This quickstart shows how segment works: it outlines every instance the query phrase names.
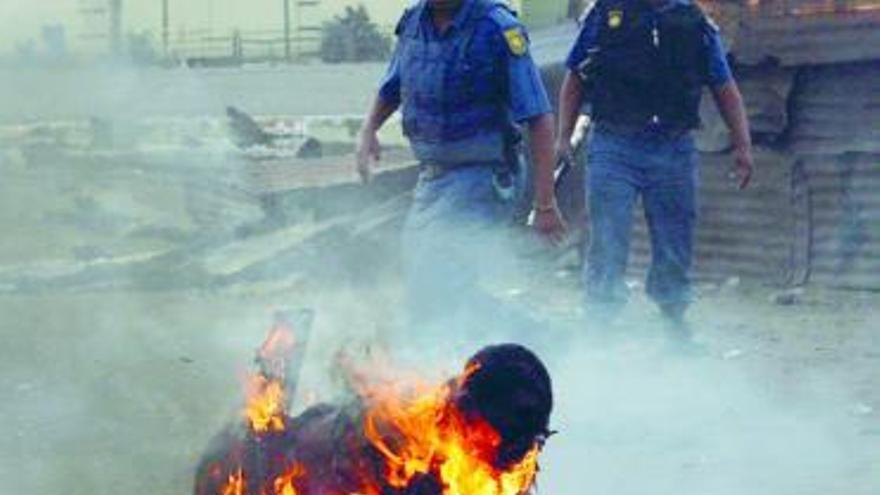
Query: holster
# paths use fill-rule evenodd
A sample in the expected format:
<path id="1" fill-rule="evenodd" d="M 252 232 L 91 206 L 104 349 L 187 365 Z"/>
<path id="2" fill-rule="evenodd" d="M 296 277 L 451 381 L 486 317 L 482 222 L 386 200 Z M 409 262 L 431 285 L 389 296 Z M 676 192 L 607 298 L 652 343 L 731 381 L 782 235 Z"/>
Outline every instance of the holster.
<path id="1" fill-rule="evenodd" d="M 524 173 L 523 167 L 524 163 L 524 147 L 522 131 L 519 126 L 511 122 L 506 128 L 504 134 L 504 160 L 497 167 L 493 176 L 493 184 L 500 199 L 507 201 L 512 201 L 517 198 L 520 179 Z"/>
<path id="2" fill-rule="evenodd" d="M 594 48 L 589 50 L 586 58 L 577 67 L 575 73 L 582 83 L 585 99 L 589 99 L 595 91 L 595 86 L 601 69 L 599 61 L 599 48 Z"/>

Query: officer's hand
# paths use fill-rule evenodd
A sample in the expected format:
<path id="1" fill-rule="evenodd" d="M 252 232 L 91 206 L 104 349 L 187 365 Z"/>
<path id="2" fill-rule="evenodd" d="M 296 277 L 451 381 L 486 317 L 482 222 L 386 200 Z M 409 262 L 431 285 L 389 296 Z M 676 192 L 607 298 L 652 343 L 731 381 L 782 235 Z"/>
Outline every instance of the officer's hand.
<path id="1" fill-rule="evenodd" d="M 357 172 L 364 183 L 368 183 L 371 179 L 372 174 L 371 170 L 373 161 L 379 161 L 381 157 L 381 147 L 376 132 L 365 130 L 360 133 L 358 146 L 356 154 L 356 164 Z"/>
<path id="2" fill-rule="evenodd" d="M 740 190 L 746 189 L 750 183 L 754 172 L 754 162 L 751 147 L 737 147 L 734 152 L 735 168 L 734 173 L 738 180 L 739 181 L 738 186 Z"/>
<path id="3" fill-rule="evenodd" d="M 563 243 L 567 234 L 567 227 L 559 209 L 554 203 L 553 208 L 542 209 L 537 207 L 532 213 L 532 226 L 539 235 L 557 245 Z"/>

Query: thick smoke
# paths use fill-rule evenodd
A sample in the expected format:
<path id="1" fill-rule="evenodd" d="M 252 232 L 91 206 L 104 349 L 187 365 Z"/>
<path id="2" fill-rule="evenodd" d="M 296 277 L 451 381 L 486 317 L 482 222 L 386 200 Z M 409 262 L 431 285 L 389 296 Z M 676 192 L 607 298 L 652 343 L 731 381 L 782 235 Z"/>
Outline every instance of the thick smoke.
<path id="1" fill-rule="evenodd" d="M 4 61 L 0 69 L 0 264 L 0 390 L 5 431 L 0 437 L 0 476 L 3 494 L 187 493 L 193 468 L 209 437 L 238 411 L 242 375 L 270 324 L 274 310 L 309 306 L 318 314 L 295 410 L 315 400 L 334 400 L 340 392 L 335 357 L 339 351 L 373 354 L 433 378 L 458 371 L 467 356 L 488 343 L 513 340 L 532 346 L 551 368 L 557 401 L 552 426 L 560 432 L 550 439 L 542 463 L 539 493 L 634 494 L 874 495 L 880 490 L 876 381 L 876 299 L 852 308 L 853 317 L 836 307 L 808 306 L 801 313 L 768 306 L 762 290 L 707 297 L 696 306 L 696 331 L 709 347 L 707 356 L 683 357 L 668 351 L 647 302 L 637 297 L 621 322 L 605 327 L 581 308 L 575 276 L 544 258 L 547 249 L 519 238 L 474 260 L 494 273 L 483 285 L 501 316 L 463 315 L 451 326 L 406 317 L 400 270 L 399 215 L 366 244 L 334 244 L 334 236 L 348 224 L 328 225 L 313 211 L 276 231 L 240 230 L 261 220 L 260 204 L 252 197 L 228 196 L 243 180 L 224 131 L 223 108 L 234 103 L 258 115 L 348 115 L 365 109 L 383 68 L 378 66 L 217 69 L 146 69 L 118 63 L 87 67 Z M 321 191 L 326 204 L 345 204 L 353 189 Z M 789 347 L 829 349 L 831 364 L 805 352 L 788 352 Z M 295 250 L 294 239 L 321 240 L 304 251 Z M 202 188 L 223 176 L 221 194 Z M 100 141 L 104 125 L 113 129 L 110 142 Z"/>

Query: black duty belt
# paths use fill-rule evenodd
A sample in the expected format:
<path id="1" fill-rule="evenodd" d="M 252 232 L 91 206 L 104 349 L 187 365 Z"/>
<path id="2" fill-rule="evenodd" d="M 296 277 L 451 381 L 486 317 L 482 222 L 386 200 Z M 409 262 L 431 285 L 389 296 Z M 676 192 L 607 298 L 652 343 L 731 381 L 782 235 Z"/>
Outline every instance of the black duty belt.
<path id="1" fill-rule="evenodd" d="M 689 135 L 692 129 L 686 128 L 678 128 L 663 126 L 656 126 L 650 123 L 643 126 L 605 122 L 595 122 L 595 131 L 602 132 L 628 137 L 637 137 L 652 136 L 675 140 Z"/>

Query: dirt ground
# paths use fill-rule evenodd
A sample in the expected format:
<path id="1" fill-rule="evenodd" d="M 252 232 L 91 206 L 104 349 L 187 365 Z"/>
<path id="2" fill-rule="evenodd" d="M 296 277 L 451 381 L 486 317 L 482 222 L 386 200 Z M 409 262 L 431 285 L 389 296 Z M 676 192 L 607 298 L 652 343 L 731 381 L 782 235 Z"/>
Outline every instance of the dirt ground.
<path id="1" fill-rule="evenodd" d="M 589 325 L 582 326 L 584 335 L 567 335 L 565 349 L 550 339 L 576 330 L 569 323 L 536 340 L 555 373 L 557 404 L 554 426 L 560 430 L 545 456 L 542 489 L 554 494 L 578 486 L 588 493 L 638 493 L 652 485 L 652 493 L 874 494 L 880 485 L 880 396 L 876 379 L 880 364 L 876 296 L 838 293 L 816 295 L 813 302 L 787 307 L 770 304 L 761 291 L 751 294 L 732 294 L 703 299 L 693 312 L 711 356 L 683 359 L 665 354 L 650 319 L 651 308 L 635 303 L 632 318 L 644 321 L 611 345 L 588 338 Z M 0 410 L 8 433 L 0 438 L 0 468 L 9 493 L 187 493 L 194 465 L 211 434 L 235 414 L 240 396 L 240 379 L 262 337 L 273 309 L 303 305 L 317 308 L 319 317 L 305 377 L 307 387 L 329 400 L 326 383 L 332 349 L 343 340 L 374 338 L 376 328 L 360 317 L 351 295 L 252 289 L 219 294 L 193 292 L 68 294 L 0 297 L 4 342 L 0 354 Z M 456 362 L 439 363 L 452 370 Z"/>
<path id="2" fill-rule="evenodd" d="M 242 239 L 235 228 L 262 220 L 259 203 L 248 199 L 222 197 L 200 186 L 229 172 L 223 155 L 199 148 L 198 161 L 134 164 L 121 160 L 30 160 L 16 143 L 0 140 L 0 306 L 0 414 L 7 432 L 0 436 L 0 477 L 4 494 L 189 493 L 194 465 L 211 435 L 237 414 L 242 378 L 277 309 L 311 307 L 318 315 L 304 373 L 300 408 L 312 394 L 323 401 L 335 398 L 331 356 L 342 346 L 379 345 L 394 352 L 411 350 L 406 328 L 396 341 L 388 328 L 400 328 L 399 287 L 393 274 L 375 281 L 375 270 L 343 278 L 352 266 L 363 268 L 366 250 L 380 251 L 376 244 L 327 248 L 324 239 L 350 227 L 313 218 Z M 581 307 L 576 275 L 544 266 L 531 276 L 498 290 L 507 303 L 524 308 L 541 323 L 525 339 L 549 363 L 557 401 L 552 424 L 560 433 L 549 440 L 538 493 L 722 495 L 875 495 L 880 492 L 880 293 L 830 291 L 815 287 L 781 297 L 776 289 L 737 280 L 702 286 L 690 320 L 706 353 L 682 356 L 666 346 L 654 309 L 637 290 L 622 319 L 610 325 L 599 324 Z M 432 371 L 456 371 L 462 355 L 499 336 L 483 336 L 423 364 Z M 354 113 L 365 103 L 359 95 L 352 104 L 337 101 L 325 108 L 312 101 L 301 113 Z M 187 85 L 193 92 L 206 85 L 237 94 L 234 79 Z M 216 107 L 217 92 L 184 113 Z M 60 116 L 80 115 L 82 106 L 73 102 Z M 274 73 L 265 83 L 276 91 L 284 78 Z M 158 100 L 170 109 L 175 100 L 168 91 Z M 20 105 L 8 120 L 29 111 Z"/>

